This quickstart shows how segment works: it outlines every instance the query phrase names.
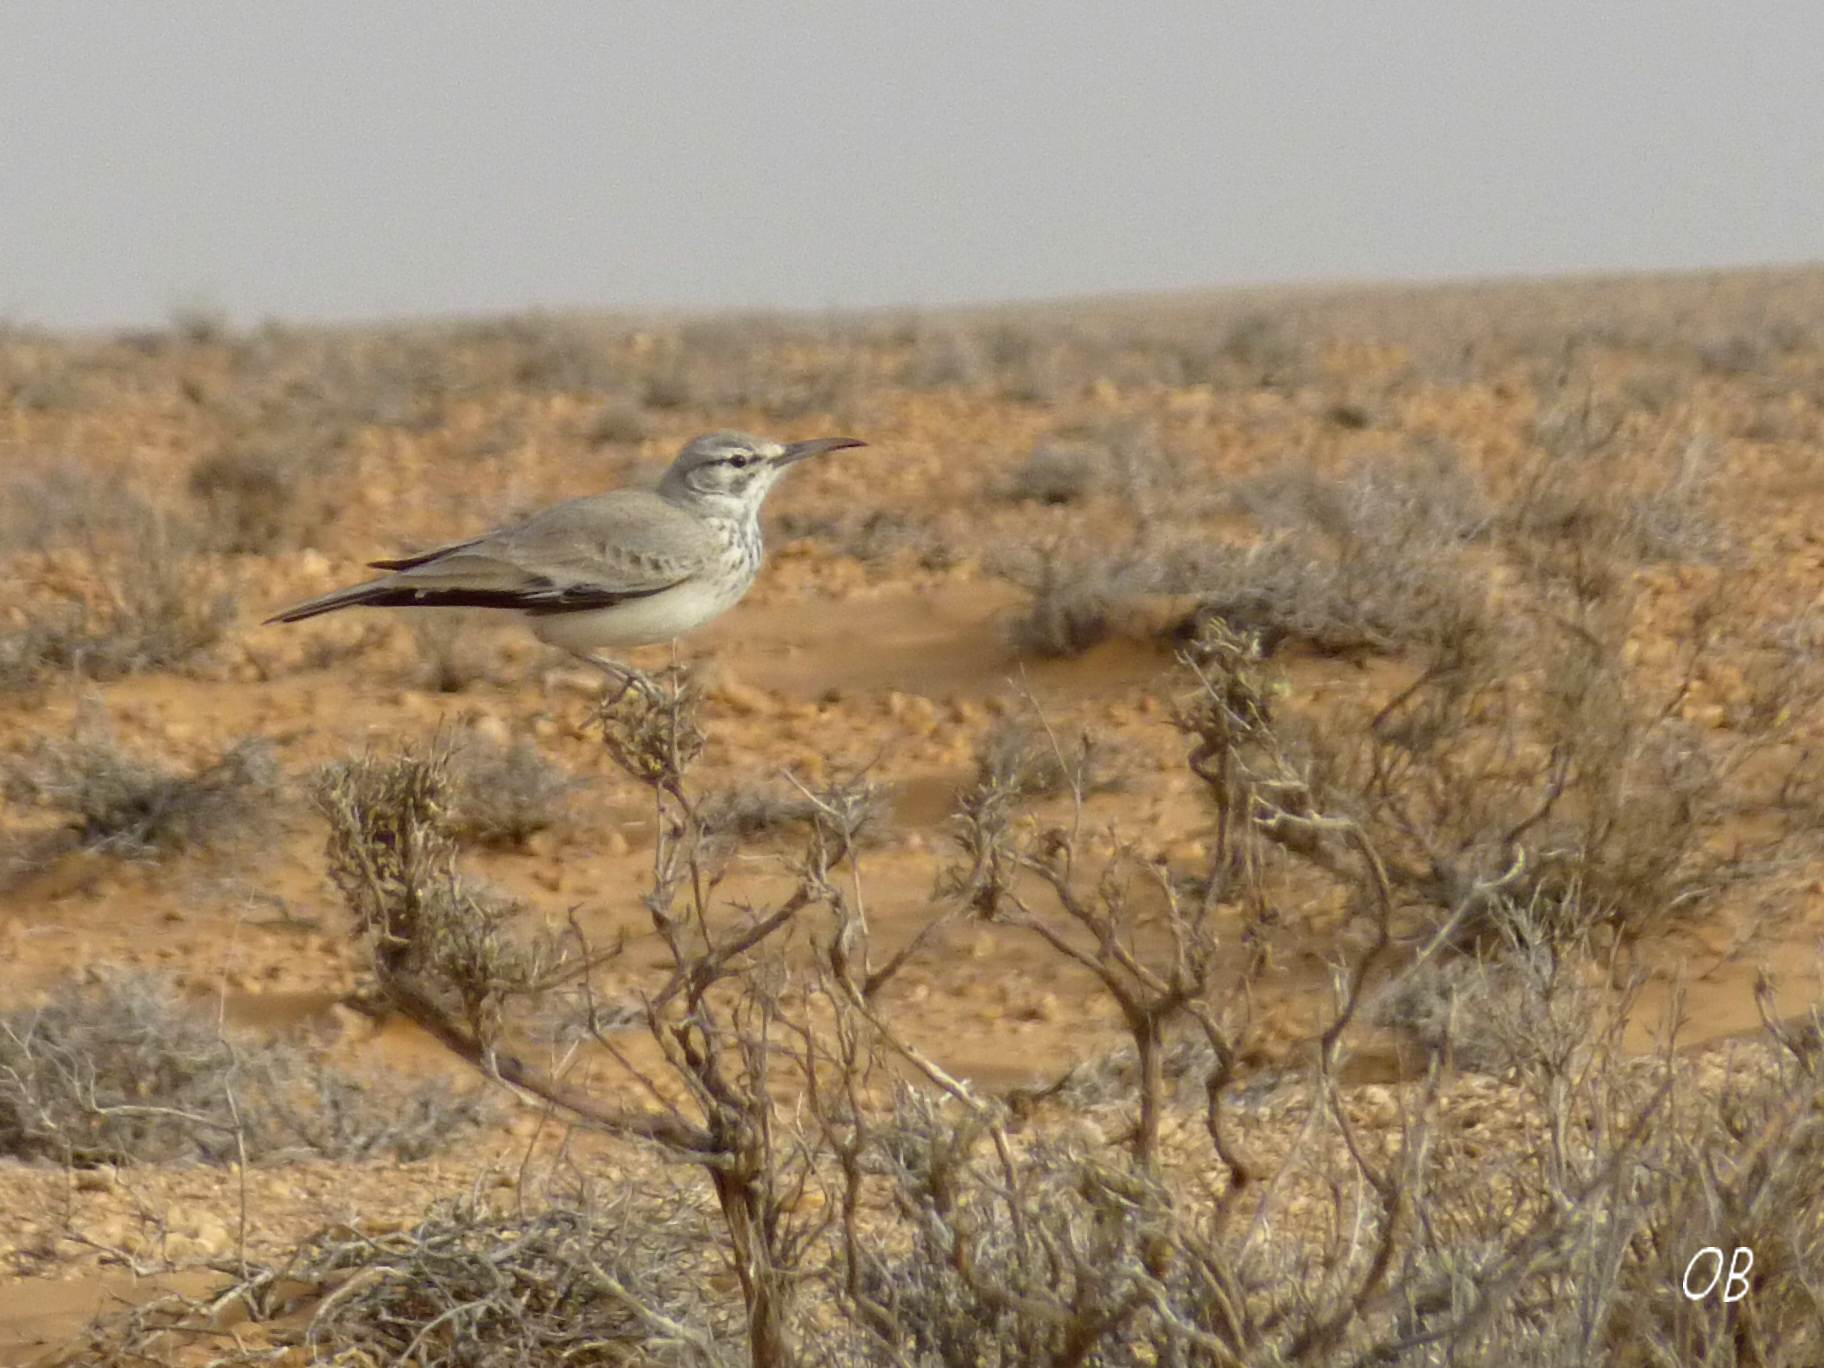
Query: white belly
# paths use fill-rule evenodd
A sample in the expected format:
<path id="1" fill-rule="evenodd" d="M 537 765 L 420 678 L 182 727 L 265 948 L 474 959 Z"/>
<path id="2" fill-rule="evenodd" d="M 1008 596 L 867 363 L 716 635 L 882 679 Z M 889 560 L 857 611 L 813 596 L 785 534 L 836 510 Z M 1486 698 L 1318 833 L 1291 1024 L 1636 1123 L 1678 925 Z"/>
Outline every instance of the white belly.
<path id="1" fill-rule="evenodd" d="M 566 651 L 587 653 L 604 649 L 619 649 L 667 642 L 712 620 L 737 602 L 748 586 L 744 583 L 726 585 L 720 592 L 696 579 L 649 597 L 633 599 L 611 607 L 527 618 L 528 624 L 538 639 Z"/>

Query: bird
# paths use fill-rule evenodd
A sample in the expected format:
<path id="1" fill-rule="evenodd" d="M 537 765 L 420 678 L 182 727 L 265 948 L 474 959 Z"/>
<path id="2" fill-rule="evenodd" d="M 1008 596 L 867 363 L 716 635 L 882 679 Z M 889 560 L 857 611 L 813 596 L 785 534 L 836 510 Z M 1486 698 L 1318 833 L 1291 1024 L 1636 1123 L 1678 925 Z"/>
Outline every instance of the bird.
<path id="1" fill-rule="evenodd" d="M 514 525 L 403 557 L 372 561 L 367 567 L 389 573 L 297 604 L 268 617 L 267 624 L 296 622 L 352 607 L 459 607 L 519 613 L 536 638 L 600 670 L 625 689 L 646 684 L 638 672 L 608 658 L 602 652 L 668 642 L 721 616 L 744 596 L 760 569 L 764 550 L 757 514 L 767 494 L 786 468 L 817 455 L 867 445 L 851 437 L 829 437 L 784 444 L 733 430 L 699 436 L 685 444 L 655 488 L 623 488 L 561 502 Z"/>

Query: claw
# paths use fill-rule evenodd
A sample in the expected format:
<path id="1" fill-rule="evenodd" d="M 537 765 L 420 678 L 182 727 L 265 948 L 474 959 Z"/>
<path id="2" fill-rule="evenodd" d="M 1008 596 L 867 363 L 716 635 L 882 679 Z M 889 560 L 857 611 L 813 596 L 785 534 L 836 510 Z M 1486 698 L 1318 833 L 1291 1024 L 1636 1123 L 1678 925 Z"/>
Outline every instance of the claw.
<path id="1" fill-rule="evenodd" d="M 574 652 L 575 658 L 583 661 L 604 673 L 610 685 L 618 682 L 619 686 L 610 696 L 605 689 L 602 707 L 612 707 L 618 704 L 631 689 L 638 689 L 651 703 L 662 702 L 662 695 L 657 685 L 645 674 L 631 667 L 583 652 Z"/>

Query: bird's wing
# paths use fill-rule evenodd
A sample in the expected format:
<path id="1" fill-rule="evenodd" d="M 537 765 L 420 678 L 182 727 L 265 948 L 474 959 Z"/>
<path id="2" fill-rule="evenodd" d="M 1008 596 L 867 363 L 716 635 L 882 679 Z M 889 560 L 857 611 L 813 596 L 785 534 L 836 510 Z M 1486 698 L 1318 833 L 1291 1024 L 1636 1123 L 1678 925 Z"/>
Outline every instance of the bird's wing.
<path id="1" fill-rule="evenodd" d="M 407 570 L 473 545 L 484 537 L 471 537 L 458 542 L 448 543 L 402 557 L 371 561 L 366 563 L 371 568 L 392 571 Z"/>
<path id="2" fill-rule="evenodd" d="M 409 560 L 389 581 L 400 589 L 511 596 L 528 608 L 564 609 L 602 606 L 662 591 L 710 567 L 720 546 L 707 524 L 649 490 L 622 490 L 561 503 L 521 524 Z"/>
<path id="3" fill-rule="evenodd" d="M 712 568 L 722 545 L 707 524 L 650 491 L 634 489 L 575 499 L 553 507 L 516 526 L 375 566 L 393 573 L 292 606 L 267 621 L 292 623 L 348 607 L 466 607 L 512 609 L 537 615 L 601 608 L 659 593 Z"/>

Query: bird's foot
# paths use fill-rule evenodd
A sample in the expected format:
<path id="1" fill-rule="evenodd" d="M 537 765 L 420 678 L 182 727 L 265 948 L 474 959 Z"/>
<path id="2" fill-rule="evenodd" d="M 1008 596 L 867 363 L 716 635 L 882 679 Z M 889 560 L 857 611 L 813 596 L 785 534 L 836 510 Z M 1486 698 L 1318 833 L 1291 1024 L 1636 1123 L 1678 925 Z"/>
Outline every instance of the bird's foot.
<path id="1" fill-rule="evenodd" d="M 591 655 L 577 656 L 599 670 L 606 677 L 601 706 L 609 709 L 620 703 L 630 691 L 638 691 L 652 704 L 663 702 L 663 695 L 658 685 L 649 676 L 634 668 Z"/>

